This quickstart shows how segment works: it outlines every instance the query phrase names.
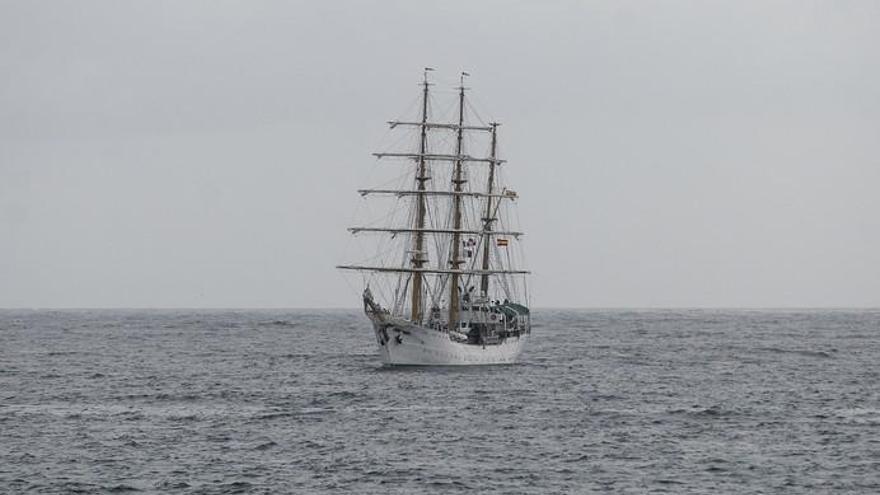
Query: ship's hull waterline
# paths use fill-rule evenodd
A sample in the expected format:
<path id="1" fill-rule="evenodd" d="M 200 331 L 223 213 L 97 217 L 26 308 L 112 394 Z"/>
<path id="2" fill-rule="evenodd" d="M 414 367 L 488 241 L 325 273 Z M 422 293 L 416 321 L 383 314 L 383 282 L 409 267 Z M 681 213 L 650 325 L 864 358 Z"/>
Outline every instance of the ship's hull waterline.
<path id="1" fill-rule="evenodd" d="M 413 324 L 409 321 L 396 319 L 381 319 L 371 318 L 373 325 L 382 363 L 388 366 L 447 366 L 512 364 L 517 360 L 527 339 L 527 334 L 507 338 L 499 344 L 487 345 L 467 344 L 451 340 L 447 333 Z"/>

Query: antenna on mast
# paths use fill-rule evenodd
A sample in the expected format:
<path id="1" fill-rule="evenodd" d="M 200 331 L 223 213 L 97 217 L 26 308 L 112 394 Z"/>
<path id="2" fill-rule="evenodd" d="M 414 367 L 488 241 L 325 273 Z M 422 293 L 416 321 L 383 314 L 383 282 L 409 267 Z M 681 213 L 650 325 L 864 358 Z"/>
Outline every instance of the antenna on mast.
<path id="1" fill-rule="evenodd" d="M 462 71 L 460 77 L 460 89 L 465 89 L 464 86 L 464 79 L 465 77 L 469 77 L 470 75 L 468 72 Z"/>
<path id="2" fill-rule="evenodd" d="M 428 78 L 427 80 L 428 72 L 434 71 L 435 69 L 431 67 L 426 67 L 424 68 L 423 77 L 423 81 L 426 85 L 428 82 Z"/>

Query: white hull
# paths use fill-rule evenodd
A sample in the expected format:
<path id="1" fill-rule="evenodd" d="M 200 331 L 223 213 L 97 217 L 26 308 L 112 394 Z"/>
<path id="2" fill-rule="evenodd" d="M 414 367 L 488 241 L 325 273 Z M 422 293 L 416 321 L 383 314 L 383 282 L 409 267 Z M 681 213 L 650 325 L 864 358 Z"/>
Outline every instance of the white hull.
<path id="1" fill-rule="evenodd" d="M 501 344 L 487 345 L 474 345 L 453 341 L 446 332 L 415 325 L 410 322 L 386 317 L 383 322 L 373 318 L 373 324 L 383 365 L 483 365 L 515 363 L 527 339 L 527 334 L 507 338 Z"/>

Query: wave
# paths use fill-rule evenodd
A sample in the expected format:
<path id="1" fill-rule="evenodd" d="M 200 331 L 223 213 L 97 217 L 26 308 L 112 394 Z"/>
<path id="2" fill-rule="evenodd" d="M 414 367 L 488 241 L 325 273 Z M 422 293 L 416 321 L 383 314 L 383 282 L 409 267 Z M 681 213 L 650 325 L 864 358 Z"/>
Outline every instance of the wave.
<path id="1" fill-rule="evenodd" d="M 807 357 L 830 358 L 834 357 L 832 353 L 837 351 L 835 350 L 826 351 L 803 349 L 792 349 L 776 347 L 761 347 L 756 350 L 773 353 L 782 354 L 790 354 L 799 355 Z"/>

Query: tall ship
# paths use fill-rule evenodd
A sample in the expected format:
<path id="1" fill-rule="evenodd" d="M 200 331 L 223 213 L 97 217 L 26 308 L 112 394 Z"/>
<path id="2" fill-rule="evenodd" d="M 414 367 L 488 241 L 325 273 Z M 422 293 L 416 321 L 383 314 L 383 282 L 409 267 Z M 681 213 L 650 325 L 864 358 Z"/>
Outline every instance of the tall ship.
<path id="1" fill-rule="evenodd" d="M 358 190 L 365 202 L 385 200 L 385 208 L 379 208 L 380 215 L 362 225 L 349 228 L 351 233 L 374 246 L 356 263 L 336 267 L 361 273 L 363 308 L 373 327 L 382 362 L 387 365 L 482 365 L 515 363 L 530 335 L 531 325 L 527 279 L 528 271 L 523 268 L 522 237 L 514 207 L 518 194 L 504 183 L 506 162 L 499 157 L 499 122 L 483 122 L 466 95 L 465 72 L 461 73 L 460 83 L 445 107 L 435 100 L 428 77 L 433 68 L 425 68 L 417 116 L 388 122 L 392 133 L 403 133 L 397 143 L 409 141 L 409 147 L 374 153 L 375 157 L 403 167 L 395 178 L 376 188 Z"/>

